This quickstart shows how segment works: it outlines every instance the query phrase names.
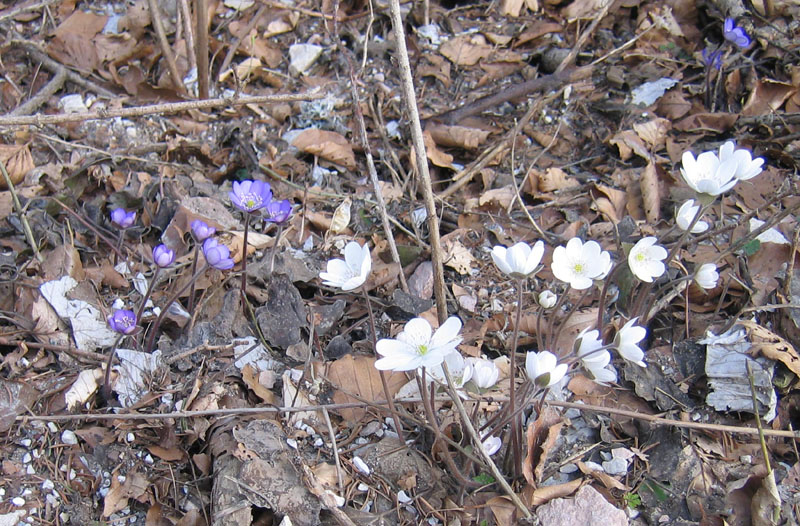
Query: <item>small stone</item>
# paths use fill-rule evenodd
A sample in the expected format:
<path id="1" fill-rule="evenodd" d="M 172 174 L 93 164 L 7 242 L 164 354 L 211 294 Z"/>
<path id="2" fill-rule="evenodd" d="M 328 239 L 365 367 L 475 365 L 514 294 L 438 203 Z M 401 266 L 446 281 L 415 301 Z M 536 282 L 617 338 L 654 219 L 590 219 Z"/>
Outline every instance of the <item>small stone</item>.
<path id="1" fill-rule="evenodd" d="M 61 435 L 61 439 L 62 443 L 69 445 L 74 445 L 78 444 L 78 440 L 77 436 L 73 431 L 69 430 L 64 430 Z"/>
<path id="2" fill-rule="evenodd" d="M 31 439 L 23 439 L 20 441 L 20 445 L 24 447 L 30 447 L 32 443 Z"/>
<path id="3" fill-rule="evenodd" d="M 291 75 L 298 76 L 305 73 L 316 61 L 322 53 L 324 49 L 320 46 L 311 44 L 295 44 L 290 46 L 289 50 L 290 62 L 289 70 Z"/>
<path id="4" fill-rule="evenodd" d="M 41 486 L 44 491 L 48 491 L 53 490 L 55 486 L 52 480 L 48 479 L 46 479 L 42 484 Z"/>
<path id="5" fill-rule="evenodd" d="M 555 499 L 537 508 L 535 513 L 541 524 L 545 524 L 549 526 L 572 526 L 578 524 L 601 524 L 605 526 L 628 526 L 628 519 L 626 513 L 611 504 L 596 490 L 590 486 L 584 486 L 576 493 L 574 498 L 561 498 Z"/>
<path id="6" fill-rule="evenodd" d="M 353 464 L 360 472 L 366 476 L 368 476 L 371 474 L 371 470 L 364 460 L 357 456 L 353 456 Z"/>
<path id="7" fill-rule="evenodd" d="M 569 463 L 564 465 L 559 468 L 559 472 L 565 474 L 569 474 L 574 473 L 579 470 L 577 465 L 573 463 Z"/>
<path id="8" fill-rule="evenodd" d="M 25 464 L 27 464 L 31 462 L 32 458 L 30 453 L 25 453 L 22 458 L 22 462 Z"/>
<path id="9" fill-rule="evenodd" d="M 26 474 L 30 475 L 34 475 L 36 473 L 34 468 L 32 464 L 28 464 L 26 468 Z"/>
<path id="10" fill-rule="evenodd" d="M 621 458 L 615 458 L 613 459 L 602 463 L 603 470 L 610 475 L 622 475 L 627 473 L 628 464 L 627 461 Z"/>
<path id="11" fill-rule="evenodd" d="M 11 503 L 15 506 L 20 507 L 25 505 L 26 503 L 25 499 L 21 497 L 16 497 L 11 500 Z"/>

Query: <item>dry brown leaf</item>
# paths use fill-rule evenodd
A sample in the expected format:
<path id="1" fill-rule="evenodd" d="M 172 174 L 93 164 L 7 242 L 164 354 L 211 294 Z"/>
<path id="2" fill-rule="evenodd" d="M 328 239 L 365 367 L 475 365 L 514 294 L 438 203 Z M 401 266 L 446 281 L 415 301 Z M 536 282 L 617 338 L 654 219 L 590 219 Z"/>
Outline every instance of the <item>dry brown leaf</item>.
<path id="1" fill-rule="evenodd" d="M 108 17 L 103 15 L 98 15 L 88 11 L 76 10 L 55 29 L 53 38 L 47 46 L 48 54 L 60 62 L 74 67 L 85 72 L 90 72 L 97 68 L 100 62 L 96 48 L 93 42 L 94 37 L 105 27 Z"/>
<path id="2" fill-rule="evenodd" d="M 423 133 L 423 137 L 427 158 L 436 166 L 447 168 L 453 168 L 453 156 L 439 149 L 430 133 L 426 129 Z"/>
<path id="3" fill-rule="evenodd" d="M 657 224 L 660 218 L 660 194 L 657 168 L 653 162 L 649 162 L 643 171 L 640 180 L 640 186 L 642 194 L 643 205 L 646 219 L 651 224 Z"/>
<path id="4" fill-rule="evenodd" d="M 512 186 L 508 185 L 501 188 L 490 190 L 483 193 L 479 199 L 479 205 L 482 206 L 488 203 L 494 204 L 506 210 L 517 196 Z"/>
<path id="5" fill-rule="evenodd" d="M 0 378 L 0 433 L 4 432 L 11 428 L 15 423 L 15 418 L 29 410 L 37 398 L 37 393 L 33 388 L 23 383 L 4 380 Z"/>
<path id="6" fill-rule="evenodd" d="M 503 0 L 501 4 L 501 14 L 505 16 L 518 17 L 520 13 L 522 7 L 524 3 L 524 0 Z"/>
<path id="7" fill-rule="evenodd" d="M 474 34 L 470 35 L 461 35 L 453 38 L 441 45 L 439 50 L 441 54 L 455 64 L 462 66 L 471 66 L 476 64 L 482 59 L 491 55 L 493 49 L 487 42 L 484 36 L 479 34 Z"/>
<path id="8" fill-rule="evenodd" d="M 500 46 L 505 46 L 512 41 L 513 37 L 496 33 L 483 31 L 482 34 L 493 44 Z"/>
<path id="9" fill-rule="evenodd" d="M 606 214 L 612 222 L 616 223 L 624 217 L 625 213 L 625 208 L 628 200 L 625 192 L 603 184 L 596 184 L 595 189 L 605 195 L 605 198 L 601 197 L 596 200 L 599 212 Z"/>
<path id="10" fill-rule="evenodd" d="M 259 372 L 250 364 L 246 364 L 241 371 L 243 381 L 255 394 L 265 402 L 270 404 L 277 405 L 279 401 L 277 396 L 269 389 L 260 383 L 259 376 Z"/>
<path id="11" fill-rule="evenodd" d="M 35 167 L 32 155 L 27 144 L 21 145 L 10 145 L 0 144 L 0 162 L 4 163 L 12 184 L 17 185 L 24 179 L 25 174 Z M 4 178 L 0 178 L 0 189 L 8 189 Z"/>
<path id="12" fill-rule="evenodd" d="M 627 161 L 635 154 L 644 159 L 650 162 L 652 155 L 640 137 L 632 130 L 625 130 L 618 133 L 609 141 L 611 145 L 617 146 L 619 150 L 621 159 Z"/>
<path id="13" fill-rule="evenodd" d="M 695 113 L 675 123 L 672 127 L 676 130 L 686 132 L 705 132 L 722 133 L 727 131 L 732 128 L 738 118 L 738 114 L 734 113 Z"/>
<path id="14" fill-rule="evenodd" d="M 629 491 L 630 488 L 613 477 L 600 470 L 594 470 L 589 467 L 582 461 L 577 461 L 576 464 L 582 472 L 594 478 L 603 484 L 607 489 L 615 489 L 623 491 Z"/>
<path id="15" fill-rule="evenodd" d="M 368 356 L 354 356 L 349 354 L 327 365 L 327 377 L 334 388 L 333 401 L 337 403 L 349 403 L 359 401 L 345 393 L 351 393 L 368 402 L 375 402 L 385 400 L 380 373 L 374 366 L 375 358 Z M 394 396 L 407 381 L 406 377 L 403 373 L 386 372 L 386 378 L 389 388 L 390 396 Z M 354 423 L 360 421 L 366 413 L 366 409 L 356 407 L 336 410 L 347 422 Z"/>
<path id="16" fill-rule="evenodd" d="M 549 22 L 541 20 L 537 20 L 532 22 L 527 30 L 517 37 L 513 47 L 517 47 L 551 33 L 560 33 L 563 29 L 562 25 L 554 22 Z"/>
<path id="17" fill-rule="evenodd" d="M 533 168 L 531 172 L 531 178 L 536 177 L 536 187 L 539 192 L 551 192 L 579 186 L 579 182 L 572 178 L 565 172 L 561 169 L 557 167 L 552 167 L 542 172 Z"/>
<path id="18" fill-rule="evenodd" d="M 186 454 L 184 450 L 176 447 L 167 448 L 157 445 L 151 445 L 146 448 L 154 455 L 165 461 L 175 461 L 182 460 Z"/>
<path id="19" fill-rule="evenodd" d="M 128 500 L 131 498 L 137 499 L 146 493 L 149 483 L 142 473 L 135 471 L 127 473 L 123 483 L 119 482 L 119 477 L 116 476 L 116 471 L 111 478 L 111 487 L 104 500 L 103 517 L 109 517 L 110 515 L 123 509 L 128 505 Z"/>
<path id="20" fill-rule="evenodd" d="M 579 489 L 584 482 L 582 478 L 578 478 L 569 482 L 554 485 L 535 488 L 529 485 L 524 488 L 522 494 L 524 502 L 531 507 L 543 505 L 556 498 L 563 498 L 569 496 Z"/>
<path id="21" fill-rule="evenodd" d="M 743 326 L 747 329 L 748 339 L 751 343 L 750 353 L 754 356 L 762 355 L 773 360 L 781 362 L 790 370 L 800 377 L 800 355 L 791 343 L 764 327 L 748 320 L 738 320 L 737 325 Z"/>
<path id="22" fill-rule="evenodd" d="M 671 129 L 671 121 L 663 118 L 656 118 L 643 123 L 637 123 L 633 125 L 633 129 L 641 139 L 650 146 L 651 152 L 657 152 L 665 146 L 666 138 L 668 133 Z"/>
<path id="23" fill-rule="evenodd" d="M 688 101 L 681 90 L 669 90 L 657 101 L 656 113 L 670 119 L 674 122 L 688 114 L 691 109 L 691 102 Z"/>
<path id="24" fill-rule="evenodd" d="M 441 238 L 441 243 L 445 254 L 444 259 L 444 265 L 451 267 L 462 275 L 468 275 L 471 271 L 472 265 L 477 262 L 470 251 L 461 243 L 460 238 L 468 233 L 463 229 L 457 229 Z"/>
<path id="25" fill-rule="evenodd" d="M 605 6 L 609 0 L 578 0 L 570 3 L 566 8 L 562 10 L 562 14 L 567 20 L 572 21 L 579 18 L 591 18 L 594 13 L 605 7 Z"/>
<path id="26" fill-rule="evenodd" d="M 754 116 L 772 113 L 780 108 L 788 98 L 798 93 L 798 88 L 793 84 L 764 79 L 760 79 L 751 92 L 747 102 L 741 112 L 741 116 Z"/>
<path id="27" fill-rule="evenodd" d="M 534 422 L 529 425 L 526 432 L 528 453 L 523 462 L 523 473 L 529 485 L 537 487 L 541 480 L 549 452 L 553 447 L 560 434 L 560 431 L 564 424 L 563 418 L 556 410 L 548 406 L 543 409 Z"/>
<path id="28" fill-rule="evenodd" d="M 440 80 L 445 87 L 449 87 L 451 82 L 450 73 L 451 67 L 450 62 L 438 55 L 432 54 L 425 54 L 423 59 L 417 69 L 417 74 L 421 77 L 430 76 Z"/>
<path id="29" fill-rule="evenodd" d="M 516 508 L 507 496 L 496 496 L 486 501 L 486 506 L 488 506 L 494 516 L 495 522 L 498 526 L 512 526 L 516 524 L 515 520 Z"/>
<path id="30" fill-rule="evenodd" d="M 484 142 L 491 132 L 479 129 L 462 126 L 451 126 L 440 124 L 429 124 L 426 128 L 437 145 L 445 147 L 459 147 L 471 150 L 478 148 Z"/>
<path id="31" fill-rule="evenodd" d="M 355 169 L 356 165 L 354 152 L 352 146 L 346 138 L 340 134 L 334 131 L 315 129 L 306 129 L 295 137 L 291 144 L 303 152 L 315 155 L 332 162 L 343 166 L 349 169 Z"/>

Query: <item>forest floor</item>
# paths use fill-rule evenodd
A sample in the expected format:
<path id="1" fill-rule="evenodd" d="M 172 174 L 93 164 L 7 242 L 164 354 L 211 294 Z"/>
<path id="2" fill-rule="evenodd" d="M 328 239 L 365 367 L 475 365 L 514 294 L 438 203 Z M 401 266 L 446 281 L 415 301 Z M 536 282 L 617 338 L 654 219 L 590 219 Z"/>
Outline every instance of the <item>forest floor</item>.
<path id="1" fill-rule="evenodd" d="M 312 524 L 573 525 L 790 525 L 800 521 L 800 356 L 799 169 L 800 159 L 800 7 L 793 1 L 515 0 L 492 2 L 404 2 L 400 7 L 422 131 L 416 136 L 388 2 L 286 0 L 46 1 L 0 1 L 0 159 L 5 167 L 0 206 L 0 524 L 135 524 L 150 526 Z M 394 348 L 418 326 L 437 326 L 455 316 L 438 334 L 458 325 L 457 341 L 414 343 L 420 361 L 449 344 L 459 382 L 420 380 L 436 368 L 378 372 L 376 350 Z M 283 224 L 244 214 L 231 200 L 234 181 L 267 181 L 275 200 L 289 200 L 293 213 Z M 611 262 L 585 286 L 563 278 L 563 247 L 574 238 L 598 243 Z M 371 267 L 352 288 L 319 278 L 352 240 L 369 249 Z M 522 279 L 504 273 L 493 247 L 543 241 L 541 267 Z M 231 251 L 233 269 L 207 268 L 191 225 L 198 219 L 217 229 L 214 240 Z M 570 369 L 545 390 L 530 363 L 545 349 Z M 574 358 L 589 337 L 613 352 L 602 383 L 588 357 Z M 107 320 L 127 309 L 138 315 L 129 335 Z M 628 320 L 647 331 L 620 355 Z M 162 243 L 176 255 L 163 269 L 154 265 L 153 250 Z M 111 220 L 115 208 L 137 215 L 124 229 Z M 577 274 L 602 264 L 596 255 L 570 268 Z M 633 255 L 649 237 L 658 245 L 638 262 Z M 702 215 L 678 213 L 685 200 L 694 198 Z M 694 178 L 732 183 L 726 188 L 698 187 Z M 629 358 L 641 348 L 646 368 Z"/>

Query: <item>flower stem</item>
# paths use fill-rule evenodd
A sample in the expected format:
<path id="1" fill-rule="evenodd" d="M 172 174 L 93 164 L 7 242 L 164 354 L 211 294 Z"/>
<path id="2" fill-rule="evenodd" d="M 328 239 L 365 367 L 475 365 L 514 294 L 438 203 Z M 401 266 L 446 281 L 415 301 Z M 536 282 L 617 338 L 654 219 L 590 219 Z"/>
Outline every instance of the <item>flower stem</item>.
<path id="1" fill-rule="evenodd" d="M 104 381 L 101 393 L 104 399 L 107 401 L 111 400 L 113 394 L 111 389 L 110 380 L 110 373 L 116 350 L 124 337 L 124 335 L 120 334 L 115 341 L 109 353 L 109 354 L 104 375 Z"/>
<path id="2" fill-rule="evenodd" d="M 404 435 L 401 421 L 394 403 L 394 399 L 391 395 L 386 376 L 385 371 L 380 370 L 379 375 L 381 379 L 382 387 L 393 419 L 395 423 L 395 427 L 400 440 L 405 443 Z M 365 299 L 368 311 L 368 315 L 370 324 L 371 338 L 375 352 L 377 353 L 377 336 L 375 319 L 368 293 L 364 284 L 361 289 Z"/>
<path id="3" fill-rule="evenodd" d="M 512 414 L 516 411 L 516 386 L 515 382 L 517 369 L 516 366 L 516 358 L 521 318 L 524 280 L 518 278 L 517 283 L 518 294 L 517 295 L 517 306 L 514 329 L 510 354 L 510 374 L 509 378 L 510 400 L 510 406 Z M 513 465 L 513 473 L 515 479 L 521 474 L 521 444 L 520 421 L 519 416 L 515 415 L 512 419 L 511 424 L 511 437 Z"/>
<path id="4" fill-rule="evenodd" d="M 269 275 L 273 274 L 274 268 L 274 259 L 277 247 L 284 229 L 284 224 L 280 222 L 277 226 L 277 231 L 274 237 L 274 241 L 273 245 L 270 250 L 269 259 Z"/>
<path id="5" fill-rule="evenodd" d="M 153 275 L 148 285 L 148 287 L 141 304 L 136 316 L 137 320 L 141 321 L 142 317 L 146 304 L 150 297 L 155 285 L 156 281 L 161 269 L 157 264 Z"/>
<path id="6" fill-rule="evenodd" d="M 147 344 L 145 347 L 145 352 L 152 352 L 155 338 L 155 335 L 170 307 L 196 280 L 208 267 L 207 263 L 200 270 L 193 274 L 188 283 L 187 283 L 172 296 L 167 301 L 158 317 L 152 326 L 147 340 Z"/>
<path id="7" fill-rule="evenodd" d="M 195 286 L 196 282 L 192 280 L 190 289 L 189 293 L 188 312 L 193 315 L 194 302 L 195 290 Z M 196 243 L 194 249 L 194 255 L 191 270 L 191 274 L 194 275 L 196 270 L 197 265 L 197 261 L 199 257 L 199 243 Z"/>
<path id="8" fill-rule="evenodd" d="M 247 304 L 246 295 L 247 273 L 247 242 L 250 217 L 250 213 L 245 213 L 245 222 L 243 238 L 242 268 L 241 285 L 241 292 L 243 313 L 244 311 L 246 314 L 246 302 Z"/>

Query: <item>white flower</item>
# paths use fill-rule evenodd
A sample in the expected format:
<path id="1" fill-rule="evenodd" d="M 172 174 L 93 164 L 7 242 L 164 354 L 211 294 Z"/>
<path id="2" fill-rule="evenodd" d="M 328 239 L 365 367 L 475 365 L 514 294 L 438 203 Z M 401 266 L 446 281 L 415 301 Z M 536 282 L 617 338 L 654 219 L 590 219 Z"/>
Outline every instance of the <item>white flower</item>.
<path id="1" fill-rule="evenodd" d="M 454 382 L 454 388 L 459 389 L 472 378 L 473 372 L 473 367 L 472 363 L 465 359 L 458 350 L 454 350 L 446 354 L 443 360 L 447 365 Z M 432 378 L 442 383 L 446 383 L 446 377 L 443 366 L 441 364 L 430 368 L 428 372 Z"/>
<path id="2" fill-rule="evenodd" d="M 356 241 L 351 241 L 345 246 L 344 253 L 345 259 L 333 259 L 327 262 L 327 271 L 319 273 L 324 285 L 340 288 L 344 291 L 349 291 L 357 288 L 365 282 L 371 269 L 371 258 L 369 249 L 366 244 L 362 247 Z"/>
<path id="3" fill-rule="evenodd" d="M 566 246 L 556 247 L 553 254 L 551 269 L 555 277 L 561 281 L 569 283 L 572 288 L 579 290 L 588 289 L 592 284 L 593 280 L 605 274 L 611 263 L 610 254 L 602 249 L 596 241 L 590 241 L 583 243 L 578 237 L 570 239 Z"/>
<path id="4" fill-rule="evenodd" d="M 500 370 L 493 361 L 484 359 L 474 358 L 467 358 L 467 362 L 471 363 L 472 369 L 472 382 L 481 389 L 488 389 L 495 385 L 499 377 Z"/>
<path id="5" fill-rule="evenodd" d="M 528 352 L 526 356 L 526 373 L 533 383 L 540 387 L 550 387 L 562 379 L 567 371 L 567 364 L 557 364 L 557 357 L 552 353 L 548 351 L 542 351 L 537 353 L 533 352 Z"/>
<path id="6" fill-rule="evenodd" d="M 665 272 L 666 268 L 662 260 L 666 259 L 668 253 L 664 247 L 655 244 L 657 240 L 655 237 L 649 236 L 638 241 L 631 250 L 628 256 L 628 261 L 629 267 L 633 274 L 639 279 L 646 282 L 652 282 L 655 278 L 660 276 Z"/>
<path id="7" fill-rule="evenodd" d="M 732 188 L 739 181 L 736 177 L 738 162 L 734 157 L 728 158 L 722 163 L 715 152 L 702 152 L 696 159 L 692 153 L 688 151 L 682 155 L 681 174 L 688 185 L 698 193 L 716 196 Z"/>
<path id="8" fill-rule="evenodd" d="M 588 369 L 601 369 L 610 363 L 611 356 L 607 350 L 602 350 L 604 344 L 600 339 L 598 330 L 590 330 L 586 329 L 577 336 L 573 348 L 583 365 Z"/>
<path id="9" fill-rule="evenodd" d="M 689 226 L 700 209 L 700 205 L 694 205 L 695 201 L 690 199 L 683 203 L 678 210 L 676 214 L 676 222 L 679 228 L 684 231 L 688 230 Z M 696 234 L 704 232 L 709 228 L 708 223 L 698 220 L 692 228 L 691 233 Z"/>
<path id="10" fill-rule="evenodd" d="M 524 242 L 520 242 L 507 249 L 505 246 L 497 246 L 493 247 L 491 254 L 493 260 L 496 266 L 504 273 L 516 279 L 522 279 L 531 275 L 537 268 L 544 254 L 544 243 L 540 240 L 535 243 L 533 247 Z"/>
<path id="11" fill-rule="evenodd" d="M 707 263 L 700 266 L 696 271 L 694 279 L 698 286 L 706 290 L 712 289 L 716 287 L 719 276 L 716 265 L 712 263 Z"/>
<path id="12" fill-rule="evenodd" d="M 750 151 L 743 149 L 736 149 L 733 141 L 728 141 L 719 148 L 719 160 L 722 162 L 732 159 L 736 162 L 736 170 L 733 176 L 739 181 L 748 180 L 761 173 L 763 169 L 764 159 L 760 157 L 753 159 Z"/>
<path id="13" fill-rule="evenodd" d="M 397 339 L 380 339 L 376 345 L 376 351 L 383 357 L 375 362 L 375 367 L 380 370 L 408 371 L 422 367 L 431 368 L 441 365 L 447 355 L 455 350 L 461 339 L 459 333 L 462 323 L 457 317 L 450 317 L 434 333 L 428 321 L 422 318 L 414 318 L 406 324 L 403 331 L 397 335 Z"/>
<path id="14" fill-rule="evenodd" d="M 492 436 L 488 436 L 483 439 L 482 444 L 484 451 L 490 456 L 495 454 L 501 448 L 502 442 L 499 437 Z"/>
<path id="15" fill-rule="evenodd" d="M 638 345 L 646 336 L 647 332 L 645 328 L 634 325 L 639 318 L 633 318 L 624 325 L 618 332 L 615 338 L 615 346 L 620 355 L 625 359 L 634 363 L 642 367 L 647 367 L 643 360 L 645 354 Z"/>
<path id="16" fill-rule="evenodd" d="M 602 384 L 616 382 L 617 378 L 617 373 L 613 366 L 609 365 L 603 368 L 587 369 L 590 374 L 595 382 Z"/>
<path id="17" fill-rule="evenodd" d="M 550 309 L 555 305 L 557 301 L 557 297 L 554 293 L 549 290 L 544 290 L 538 295 L 538 299 L 539 305 L 545 309 Z"/>

